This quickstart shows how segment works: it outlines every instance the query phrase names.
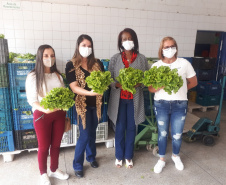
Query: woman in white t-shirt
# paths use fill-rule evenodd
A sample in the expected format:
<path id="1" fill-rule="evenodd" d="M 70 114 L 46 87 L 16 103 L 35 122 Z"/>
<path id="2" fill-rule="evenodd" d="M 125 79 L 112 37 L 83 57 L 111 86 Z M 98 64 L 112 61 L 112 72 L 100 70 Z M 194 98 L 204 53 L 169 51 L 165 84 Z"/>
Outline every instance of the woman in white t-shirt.
<path id="1" fill-rule="evenodd" d="M 39 168 L 41 176 L 41 185 L 51 185 L 49 177 L 54 177 L 63 180 L 70 178 L 68 174 L 58 169 L 58 162 L 59 158 L 60 146 L 65 126 L 65 119 L 66 113 L 65 111 L 56 109 L 52 111 L 44 108 L 40 104 L 42 98 L 46 96 L 46 94 L 54 88 L 59 87 L 64 87 L 63 80 L 56 66 L 56 61 L 54 49 L 48 45 L 41 45 L 38 49 L 36 59 L 35 69 L 31 71 L 28 75 L 26 79 L 26 92 L 28 103 L 32 106 L 34 127 L 36 132 L 38 143 L 38 158 Z M 47 158 L 49 154 L 50 149 L 50 172 L 47 176 Z"/>
<path id="2" fill-rule="evenodd" d="M 183 170 L 184 166 L 181 160 L 179 155 L 182 139 L 182 134 L 184 126 L 186 114 L 187 114 L 187 106 L 188 102 L 187 95 L 187 91 L 197 85 L 197 81 L 196 74 L 191 64 L 186 60 L 182 58 L 177 58 L 177 54 L 178 48 L 176 41 L 171 37 L 166 37 L 162 39 L 159 50 L 159 56 L 160 60 L 152 65 L 152 67 L 157 66 L 157 67 L 164 66 L 168 66 L 172 69 L 177 69 L 179 74 L 183 80 L 183 85 L 177 93 L 173 93 L 170 95 L 164 91 L 163 87 L 156 90 L 152 86 L 148 87 L 150 92 L 155 93 L 154 100 L 154 107 L 158 128 L 158 140 L 159 154 L 160 158 L 154 168 L 154 173 L 160 173 L 165 165 L 165 156 L 167 144 L 167 138 L 169 131 L 169 126 L 171 123 L 172 147 L 172 160 L 174 161 L 176 169 Z"/>

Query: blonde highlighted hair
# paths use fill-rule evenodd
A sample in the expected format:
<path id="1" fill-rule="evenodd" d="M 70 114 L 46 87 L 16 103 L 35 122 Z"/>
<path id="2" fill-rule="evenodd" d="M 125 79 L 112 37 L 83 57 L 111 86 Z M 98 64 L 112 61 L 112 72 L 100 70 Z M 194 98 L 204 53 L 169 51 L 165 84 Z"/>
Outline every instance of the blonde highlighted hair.
<path id="1" fill-rule="evenodd" d="M 164 42 L 169 40 L 174 42 L 175 48 L 176 46 L 177 51 L 175 55 L 175 56 L 177 59 L 178 47 L 177 43 L 173 37 L 167 36 L 168 37 L 164 37 L 161 42 L 160 45 L 158 53 L 159 59 L 163 60 L 164 59 L 163 52 L 164 51 L 162 51 L 164 46 Z"/>

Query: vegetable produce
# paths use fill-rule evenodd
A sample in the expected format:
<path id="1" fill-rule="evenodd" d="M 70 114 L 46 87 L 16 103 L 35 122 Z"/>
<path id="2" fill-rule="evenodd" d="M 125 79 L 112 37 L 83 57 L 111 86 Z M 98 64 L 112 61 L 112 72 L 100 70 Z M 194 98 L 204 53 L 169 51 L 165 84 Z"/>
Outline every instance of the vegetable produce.
<path id="1" fill-rule="evenodd" d="M 36 55 L 34 55 L 30 53 L 23 54 L 10 52 L 9 54 L 9 58 L 10 62 L 15 63 L 35 63 L 35 61 Z"/>
<path id="2" fill-rule="evenodd" d="M 22 113 L 27 115 L 31 115 L 33 113 L 30 111 L 22 111 Z"/>
<path id="3" fill-rule="evenodd" d="M 73 106 L 75 102 L 74 100 L 74 96 L 75 96 L 73 92 L 68 88 L 60 87 L 52 89 L 42 100 L 41 99 L 40 105 L 44 107 L 45 109 L 54 110 L 55 108 L 60 109 L 66 111 L 68 111 L 69 108 Z"/>
<path id="4" fill-rule="evenodd" d="M 136 91 L 134 86 L 142 82 L 143 78 L 143 74 L 144 74 L 142 70 L 131 68 L 133 67 L 127 67 L 129 68 L 120 69 L 119 74 L 119 76 L 115 79 L 122 85 L 122 89 L 130 92 L 135 95 Z"/>
<path id="5" fill-rule="evenodd" d="M 13 59 L 19 55 L 18 53 L 10 52 L 9 53 L 9 61 L 12 62 L 13 62 Z"/>
<path id="6" fill-rule="evenodd" d="M 165 92 L 166 92 L 171 95 L 173 93 L 171 92 L 177 93 L 180 88 L 182 87 L 183 83 L 182 77 L 178 75 L 177 70 L 178 69 L 172 69 L 172 70 L 167 66 L 159 66 L 161 67 L 154 66 L 154 67 L 144 72 L 144 76 L 143 83 L 145 86 L 151 86 L 157 90 L 159 88 L 164 87 Z"/>
<path id="7" fill-rule="evenodd" d="M 62 78 L 65 79 L 66 79 L 66 77 L 65 73 L 61 73 Z"/>
<path id="8" fill-rule="evenodd" d="M 113 78 L 111 78 L 111 73 L 108 71 L 103 72 L 99 71 L 92 71 L 90 75 L 91 76 L 88 76 L 85 80 L 89 88 L 90 88 L 95 92 L 99 94 L 102 94 L 107 90 L 109 85 L 113 82 Z"/>
<path id="9" fill-rule="evenodd" d="M 20 54 L 16 57 L 19 58 L 23 59 L 34 60 L 36 57 L 37 56 L 30 53 L 25 53 L 27 54 Z"/>
<path id="10" fill-rule="evenodd" d="M 146 58 L 148 62 L 149 70 L 153 64 L 159 60 L 158 58 Z"/>
<path id="11" fill-rule="evenodd" d="M 65 73 L 61 73 L 61 75 L 63 79 L 63 81 L 66 87 L 69 87 L 69 85 L 67 81 Z"/>
<path id="12" fill-rule="evenodd" d="M 0 39 L 4 39 L 5 38 L 4 34 L 0 34 Z"/>

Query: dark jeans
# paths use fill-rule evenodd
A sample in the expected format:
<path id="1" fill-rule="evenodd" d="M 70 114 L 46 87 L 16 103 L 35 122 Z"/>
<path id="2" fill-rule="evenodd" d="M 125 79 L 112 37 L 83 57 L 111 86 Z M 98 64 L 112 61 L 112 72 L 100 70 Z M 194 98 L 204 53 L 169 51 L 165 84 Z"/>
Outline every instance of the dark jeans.
<path id="1" fill-rule="evenodd" d="M 77 142 L 75 149 L 75 153 L 73 163 L 73 167 L 75 171 L 82 171 L 83 169 L 84 157 L 84 153 L 86 150 L 86 159 L 88 162 L 92 162 L 95 161 L 96 153 L 96 143 L 95 145 L 96 137 L 96 131 L 98 124 L 98 120 L 96 112 L 96 107 L 87 107 L 86 118 L 86 129 L 83 129 L 83 128 L 81 120 L 80 118 L 79 123 L 80 136 Z"/>
<path id="2" fill-rule="evenodd" d="M 129 159 L 129 160 L 133 158 L 134 143 L 135 139 L 136 131 L 136 127 L 134 117 L 134 105 L 133 100 L 120 99 L 120 102 L 118 112 L 118 116 L 116 124 L 115 139 L 115 155 L 118 160 Z"/>
<path id="3" fill-rule="evenodd" d="M 57 111 L 49 114 L 45 114 L 40 111 L 36 110 L 33 114 L 34 120 L 34 125 L 38 141 L 38 160 L 40 172 L 41 174 L 46 173 L 47 173 L 47 159 L 49 152 L 49 147 L 50 149 L 50 167 L 51 171 L 55 172 L 58 167 L 58 162 L 61 142 L 64 131 L 65 125 L 65 120 L 66 112 L 64 111 Z"/>

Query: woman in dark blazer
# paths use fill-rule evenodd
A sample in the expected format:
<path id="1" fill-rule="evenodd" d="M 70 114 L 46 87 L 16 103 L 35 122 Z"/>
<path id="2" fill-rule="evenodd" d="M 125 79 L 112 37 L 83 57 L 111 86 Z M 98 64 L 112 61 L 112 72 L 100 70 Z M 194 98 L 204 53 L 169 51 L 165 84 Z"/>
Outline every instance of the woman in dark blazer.
<path id="1" fill-rule="evenodd" d="M 115 137 L 115 154 L 116 158 L 115 165 L 120 168 L 122 165 L 122 160 L 126 159 L 126 165 L 129 169 L 133 167 L 132 157 L 133 158 L 134 143 L 136 134 L 136 125 L 145 121 L 144 100 L 142 86 L 139 84 L 136 85 L 136 94 L 131 94 L 130 92 L 122 90 L 121 84 L 116 81 L 116 78 L 119 74 L 119 69 L 131 67 L 137 69 L 139 69 L 143 71 L 148 70 L 148 64 L 145 56 L 139 53 L 139 48 L 138 39 L 135 31 L 129 28 L 127 28 L 119 33 L 118 40 L 118 45 L 119 53 L 115 54 L 111 59 L 109 65 L 109 70 L 112 76 L 115 81 L 111 85 L 111 90 L 108 109 L 108 116 L 116 126 Z"/>

